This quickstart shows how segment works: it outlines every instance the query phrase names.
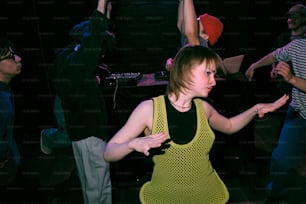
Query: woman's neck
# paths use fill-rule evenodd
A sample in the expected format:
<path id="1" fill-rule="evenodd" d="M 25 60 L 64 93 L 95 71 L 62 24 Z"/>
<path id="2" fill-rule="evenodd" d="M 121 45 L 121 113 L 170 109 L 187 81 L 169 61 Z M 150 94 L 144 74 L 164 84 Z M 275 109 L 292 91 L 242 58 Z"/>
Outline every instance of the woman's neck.
<path id="1" fill-rule="evenodd" d="M 170 103 L 173 107 L 179 111 L 184 112 L 190 110 L 190 109 L 192 106 L 192 99 L 185 96 L 178 95 L 180 96 L 177 99 L 175 95 L 168 95 L 168 98 Z"/>

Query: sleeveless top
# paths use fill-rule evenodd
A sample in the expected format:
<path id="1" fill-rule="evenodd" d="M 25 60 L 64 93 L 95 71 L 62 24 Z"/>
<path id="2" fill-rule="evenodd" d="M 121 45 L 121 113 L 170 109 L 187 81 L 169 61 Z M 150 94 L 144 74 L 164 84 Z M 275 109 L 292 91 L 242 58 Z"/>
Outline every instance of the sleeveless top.
<path id="1" fill-rule="evenodd" d="M 170 147 L 165 150 L 164 154 L 156 155 L 153 156 L 154 167 L 151 179 L 142 186 L 140 190 L 140 201 L 144 204 L 184 204 L 188 203 L 197 204 L 219 204 L 226 203 L 230 197 L 226 187 L 213 168 L 209 159 L 209 154 L 215 138 L 214 134 L 209 125 L 205 113 L 204 108 L 200 99 L 193 99 L 196 106 L 197 124 L 197 128 L 194 138 L 189 142 L 185 144 L 178 144 L 171 141 L 169 143 Z M 164 96 L 153 98 L 154 104 L 154 116 L 153 121 L 152 134 L 163 132 L 169 132 L 167 117 L 167 113 Z"/>

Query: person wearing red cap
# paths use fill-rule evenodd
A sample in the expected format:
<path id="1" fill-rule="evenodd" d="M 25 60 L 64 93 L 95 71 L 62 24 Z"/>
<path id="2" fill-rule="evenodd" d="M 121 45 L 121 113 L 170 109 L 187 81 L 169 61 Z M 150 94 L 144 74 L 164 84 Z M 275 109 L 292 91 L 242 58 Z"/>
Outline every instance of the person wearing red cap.
<path id="1" fill-rule="evenodd" d="M 220 37 L 223 31 L 223 23 L 216 17 L 205 13 L 196 18 L 196 15 L 193 0 L 180 0 L 178 10 L 178 15 L 177 26 L 179 30 L 182 35 L 182 47 L 186 44 L 197 45 L 202 45 L 206 47 L 215 45 Z"/>
<path id="2" fill-rule="evenodd" d="M 223 24 L 218 18 L 213 16 L 206 13 L 204 14 L 203 14 L 197 19 L 200 21 L 199 25 L 200 31 L 203 31 L 198 34 L 202 37 L 203 34 L 201 33 L 203 32 L 207 38 L 209 45 L 212 46 L 216 44 L 223 31 Z"/>
<path id="3" fill-rule="evenodd" d="M 223 30 L 223 24 L 220 19 L 207 13 L 202 14 L 197 19 L 193 1 L 194 0 L 179 0 L 177 26 L 181 34 L 181 44 L 183 48 L 186 44 L 195 45 L 201 45 L 207 47 L 215 45 L 222 34 Z M 172 63 L 172 58 L 169 58 L 166 62 L 166 70 L 170 70 Z"/>

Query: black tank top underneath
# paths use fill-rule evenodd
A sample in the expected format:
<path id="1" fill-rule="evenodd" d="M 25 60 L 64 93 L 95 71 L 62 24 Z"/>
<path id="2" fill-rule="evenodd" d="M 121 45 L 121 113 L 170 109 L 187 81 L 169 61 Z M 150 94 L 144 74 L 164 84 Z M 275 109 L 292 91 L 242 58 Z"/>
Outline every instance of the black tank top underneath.
<path id="1" fill-rule="evenodd" d="M 173 107 L 170 102 L 167 96 L 165 96 L 165 100 L 167 113 L 167 117 L 169 128 L 169 133 L 171 137 L 172 141 L 178 144 L 185 144 L 189 142 L 194 138 L 196 131 L 197 123 L 196 110 L 194 102 L 192 102 L 192 106 L 190 110 L 186 112 L 180 112 Z"/>

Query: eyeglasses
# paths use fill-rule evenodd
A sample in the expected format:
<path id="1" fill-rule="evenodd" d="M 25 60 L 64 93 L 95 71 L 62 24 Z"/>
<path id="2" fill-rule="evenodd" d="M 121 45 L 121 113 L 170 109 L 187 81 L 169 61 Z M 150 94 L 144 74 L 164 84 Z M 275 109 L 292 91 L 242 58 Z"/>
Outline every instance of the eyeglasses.
<path id="1" fill-rule="evenodd" d="M 15 56 L 16 54 L 12 51 L 10 51 L 8 55 L 2 58 L 0 58 L 0 62 L 1 61 L 8 59 L 12 59 L 15 60 Z"/>

